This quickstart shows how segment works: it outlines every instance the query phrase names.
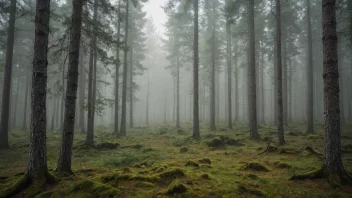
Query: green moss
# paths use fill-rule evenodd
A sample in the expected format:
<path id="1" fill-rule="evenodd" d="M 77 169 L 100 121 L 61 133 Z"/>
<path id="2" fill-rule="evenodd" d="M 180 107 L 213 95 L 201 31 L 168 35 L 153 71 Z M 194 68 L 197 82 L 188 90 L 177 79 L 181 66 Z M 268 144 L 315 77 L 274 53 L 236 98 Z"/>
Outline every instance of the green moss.
<path id="1" fill-rule="evenodd" d="M 183 147 L 180 149 L 180 153 L 185 153 L 189 151 L 189 149 L 185 147 Z"/>
<path id="2" fill-rule="evenodd" d="M 269 172 L 270 170 L 268 168 L 261 164 L 257 162 L 249 162 L 243 166 L 242 169 L 243 170 L 250 170 L 262 172 Z"/>
<path id="3" fill-rule="evenodd" d="M 202 164 L 209 164 L 210 165 L 212 163 L 210 159 L 208 158 L 204 158 L 197 161 Z"/>
<path id="4" fill-rule="evenodd" d="M 223 140 L 219 137 L 216 137 L 214 138 L 209 142 L 207 144 L 208 147 L 216 148 L 220 148 L 225 147 L 225 144 Z"/>
<path id="5" fill-rule="evenodd" d="M 177 194 L 181 194 L 187 192 L 187 190 L 188 190 L 186 186 L 178 181 L 174 181 L 176 182 L 171 183 L 168 188 L 166 194 L 170 195 Z"/>
<path id="6" fill-rule="evenodd" d="M 261 197 L 265 197 L 267 195 L 264 192 L 258 189 L 252 187 L 248 187 L 243 185 L 239 185 L 238 188 L 238 192 L 241 194 L 249 194 Z"/>
<path id="7" fill-rule="evenodd" d="M 84 181 L 80 181 L 69 188 L 67 195 L 72 195 L 78 192 L 82 192 L 93 195 L 95 197 L 102 198 L 115 196 L 120 192 L 115 188 L 102 184 L 98 183 L 88 180 L 82 180 Z"/>
<path id="8" fill-rule="evenodd" d="M 200 177 L 200 178 L 209 180 L 210 179 L 212 178 L 208 175 L 210 174 L 202 174 Z"/>
<path id="9" fill-rule="evenodd" d="M 190 160 L 186 162 L 185 166 L 190 166 L 197 167 L 198 169 L 199 165 L 199 164 L 193 161 Z"/>
<path id="10" fill-rule="evenodd" d="M 277 168 L 284 169 L 288 169 L 292 168 L 292 165 L 288 163 L 284 162 L 278 162 L 275 164 Z"/>

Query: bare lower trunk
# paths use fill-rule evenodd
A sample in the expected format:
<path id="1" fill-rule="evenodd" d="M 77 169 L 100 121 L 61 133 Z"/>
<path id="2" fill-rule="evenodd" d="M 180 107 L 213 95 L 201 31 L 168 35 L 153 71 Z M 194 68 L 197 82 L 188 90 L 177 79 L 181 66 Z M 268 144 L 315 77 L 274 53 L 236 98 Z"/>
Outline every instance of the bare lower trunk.
<path id="1" fill-rule="evenodd" d="M 62 139 L 59 157 L 57 169 L 58 172 L 72 173 L 71 166 L 71 160 L 73 143 L 74 129 L 76 108 L 76 104 L 78 81 L 78 71 L 80 52 L 81 26 L 82 28 L 82 12 L 83 4 L 84 0 L 73 0 L 72 19 L 71 17 L 72 23 L 70 34 L 69 59 L 69 64 L 67 74 L 67 81 L 66 96 L 65 105 L 64 126 L 62 135 Z"/>
<path id="2" fill-rule="evenodd" d="M 324 81 L 324 115 L 325 137 L 324 167 L 329 174 L 342 174 L 344 171 L 344 167 L 342 163 L 341 154 L 340 114 L 339 97 L 339 76 L 338 67 L 337 44 L 336 21 L 335 0 L 323 0 L 322 9 L 323 7 L 323 17 L 322 21 L 323 25 L 323 43 L 324 65 L 323 77 Z"/>
<path id="3" fill-rule="evenodd" d="M 114 129 L 114 133 L 116 137 L 118 136 L 119 122 L 118 124 L 119 118 L 119 97 L 118 99 L 119 93 L 119 77 L 120 59 L 120 36 L 121 22 L 121 18 L 122 16 L 120 15 L 121 5 L 121 0 L 119 0 L 118 11 L 119 15 L 118 16 L 118 30 L 117 37 L 116 56 L 116 66 L 115 71 L 116 75 L 115 84 L 115 110 Z"/>
<path id="4" fill-rule="evenodd" d="M 209 113 L 210 119 L 210 130 L 216 130 L 215 121 L 216 111 L 215 102 L 216 104 L 215 98 L 216 94 L 215 81 L 215 28 L 214 26 L 212 29 L 212 43 L 211 64 L 211 79 L 210 98 L 210 109 Z M 219 116 L 218 114 L 217 116 Z"/>
<path id="5" fill-rule="evenodd" d="M 200 138 L 199 125 L 199 92 L 198 87 L 199 89 L 198 81 L 199 53 L 199 49 L 198 42 L 199 44 L 199 39 L 198 37 L 199 35 L 198 10 L 199 3 L 198 0 L 194 0 L 194 40 L 193 51 L 194 55 L 193 76 L 193 138 Z"/>
<path id="6" fill-rule="evenodd" d="M 130 121 L 129 125 L 129 128 L 133 128 L 134 127 L 133 116 L 133 107 L 134 103 L 133 99 L 134 96 L 133 91 L 134 93 L 133 86 L 133 49 L 132 42 L 131 40 L 130 53 L 130 93 L 129 91 L 130 97 L 129 95 L 130 101 L 130 109 L 129 107 L 130 112 L 129 117 L 130 115 L 129 123 Z"/>
<path id="7" fill-rule="evenodd" d="M 17 110 L 18 96 L 19 92 L 20 76 L 20 69 L 18 69 L 18 74 L 16 86 L 16 94 L 14 102 L 13 117 L 12 124 L 12 128 L 16 128 L 16 120 L 17 116 L 16 114 Z"/>
<path id="8" fill-rule="evenodd" d="M 7 42 L 6 59 L 4 77 L 3 89 L 2 100 L 1 116 L 0 127 L 0 149 L 7 149 L 9 148 L 8 137 L 9 124 L 10 104 L 11 82 L 12 72 L 12 65 L 13 53 L 15 33 L 16 9 L 16 0 L 11 0 L 10 11 L 9 25 L 8 29 Z"/>
<path id="9" fill-rule="evenodd" d="M 23 120 L 23 125 L 22 129 L 25 130 L 27 130 L 27 118 L 28 106 L 27 108 L 28 104 L 28 96 L 29 90 L 30 78 L 28 74 L 31 70 L 30 71 L 29 66 L 27 66 L 25 77 L 26 77 L 25 84 L 26 82 L 25 94 L 24 99 Z"/>
<path id="10" fill-rule="evenodd" d="M 278 101 L 277 99 L 278 105 L 277 103 L 278 111 L 278 144 L 281 145 L 285 144 L 284 133 L 284 129 L 283 124 L 284 126 L 284 121 L 283 116 L 284 118 L 283 111 L 283 102 L 282 85 L 283 87 L 282 81 L 283 73 L 282 69 L 281 48 L 281 5 L 280 0 L 276 0 L 276 54 L 277 78 L 277 84 L 278 82 L 277 89 L 277 95 Z"/>
<path id="11" fill-rule="evenodd" d="M 256 70 L 255 62 L 256 64 L 255 58 L 256 60 L 255 51 L 255 35 L 254 8 L 254 0 L 249 0 L 249 21 L 248 19 L 249 25 L 249 66 L 248 73 L 249 85 L 249 89 L 248 91 L 250 92 L 249 97 L 249 116 L 250 138 L 253 139 L 258 139 L 259 137 L 257 129 L 257 115 L 256 100 L 257 102 L 256 93 L 256 73 L 255 68 Z"/>
<path id="12" fill-rule="evenodd" d="M 31 118 L 30 137 L 29 154 L 28 169 L 27 176 L 32 180 L 39 180 L 46 177 L 48 170 L 47 171 L 46 137 L 46 99 L 47 77 L 47 69 L 48 63 L 47 59 L 48 47 L 49 23 L 50 13 L 50 0 L 37 0 L 35 28 L 35 38 L 34 51 L 33 66 L 32 89 Z"/>
<path id="13" fill-rule="evenodd" d="M 51 125 L 50 130 L 53 131 L 54 131 L 55 125 L 55 118 L 57 117 L 55 117 L 57 109 L 56 110 L 56 105 L 58 102 L 59 101 L 55 98 L 52 105 L 53 107 L 52 117 L 51 121 Z"/>
<path id="14" fill-rule="evenodd" d="M 227 124 L 229 129 L 232 129 L 232 66 L 231 61 L 232 57 L 231 42 L 231 25 L 229 21 L 228 20 L 226 25 L 227 45 L 227 69 L 228 75 L 227 73 L 228 81 L 228 91 L 227 89 L 228 95 L 228 117 L 228 124 Z"/>
<path id="15" fill-rule="evenodd" d="M 129 13 L 129 1 L 127 0 L 126 3 L 125 28 L 124 49 L 124 61 L 123 78 L 122 97 L 122 102 L 121 119 L 121 123 L 120 132 L 119 136 L 126 136 L 126 117 L 127 95 L 127 73 L 128 65 L 127 60 L 128 46 L 127 48 L 128 42 L 128 37 Z"/>
<path id="16" fill-rule="evenodd" d="M 179 72 L 180 68 L 179 58 L 177 55 L 177 64 L 176 81 L 176 128 L 180 128 L 180 92 L 179 94 L 180 90 L 180 70 Z"/>
<path id="17" fill-rule="evenodd" d="M 80 128 L 80 132 L 81 134 L 85 134 L 85 99 L 86 81 L 86 73 L 84 69 L 84 51 L 82 46 L 81 49 L 80 54 L 79 71 L 80 75 L 79 82 L 80 80 L 79 87 L 79 105 L 78 103 L 79 114 L 78 127 Z"/>

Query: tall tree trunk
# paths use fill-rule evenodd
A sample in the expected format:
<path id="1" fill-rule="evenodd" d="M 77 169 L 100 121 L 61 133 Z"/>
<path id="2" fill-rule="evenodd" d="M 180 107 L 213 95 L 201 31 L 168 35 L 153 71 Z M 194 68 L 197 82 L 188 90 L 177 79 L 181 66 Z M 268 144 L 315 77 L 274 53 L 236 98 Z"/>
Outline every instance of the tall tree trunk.
<path id="1" fill-rule="evenodd" d="M 120 132 L 119 136 L 126 136 L 126 116 L 127 96 L 127 73 L 128 65 L 127 61 L 128 45 L 128 29 L 129 23 L 129 0 L 127 0 L 126 3 L 125 20 L 125 24 L 124 29 L 125 27 L 124 53 L 124 61 L 123 78 L 122 97 L 122 101 L 121 120 L 121 125 Z"/>
<path id="2" fill-rule="evenodd" d="M 199 89 L 198 91 L 199 85 L 198 86 L 199 80 L 198 81 L 199 60 L 199 23 L 198 19 L 199 15 L 199 0 L 194 0 L 194 6 L 193 4 L 194 12 L 194 40 L 193 51 L 194 55 L 193 76 L 193 138 L 197 138 L 196 139 L 200 138 L 199 125 Z"/>
<path id="3" fill-rule="evenodd" d="M 287 84 L 288 80 L 288 74 L 287 76 L 288 71 L 287 66 L 288 59 L 287 50 L 287 33 L 288 32 L 284 31 L 283 35 L 282 44 L 281 49 L 282 47 L 282 82 L 283 86 L 282 90 L 283 98 L 283 120 L 284 126 L 288 126 L 288 88 Z M 283 29 L 286 30 L 285 28 Z"/>
<path id="4" fill-rule="evenodd" d="M 31 114 L 30 140 L 28 169 L 27 176 L 32 180 L 40 180 L 47 177 L 48 172 L 47 167 L 46 140 L 46 99 L 47 77 L 47 73 L 48 59 L 47 61 L 48 47 L 49 24 L 50 18 L 50 0 L 37 0 L 36 10 L 35 31 L 34 56 L 33 61 L 32 91 Z"/>
<path id="5" fill-rule="evenodd" d="M 72 4 L 73 4 L 72 14 L 71 18 L 72 22 L 70 34 L 69 59 L 69 64 L 67 74 L 67 80 L 66 97 L 65 104 L 64 127 L 62 137 L 61 147 L 59 157 L 57 169 L 58 172 L 72 173 L 71 165 L 71 161 L 73 142 L 74 131 L 76 104 L 78 81 L 78 72 L 80 52 L 81 31 L 82 23 L 82 13 L 84 0 L 73 0 Z"/>
<path id="6" fill-rule="evenodd" d="M 97 29 L 96 25 L 98 8 L 98 1 L 96 0 L 94 2 L 93 24 L 93 33 L 90 44 L 90 50 L 89 65 L 88 86 L 88 105 L 87 103 L 88 109 L 87 132 L 87 134 L 85 144 L 89 145 L 93 145 L 94 143 L 94 114 L 93 104 L 94 106 L 93 99 L 94 95 L 93 94 L 93 84 L 94 62 L 95 56 L 94 58 L 96 43 L 96 35 Z"/>
<path id="7" fill-rule="evenodd" d="M 256 64 L 255 58 L 256 60 L 255 49 L 255 37 L 254 8 L 254 0 L 249 0 L 249 21 L 248 19 L 249 25 L 249 66 L 248 73 L 249 85 L 249 89 L 248 91 L 250 92 L 249 97 L 249 114 L 250 138 L 253 139 L 258 139 L 259 137 L 257 129 L 257 116 L 256 99 L 257 101 L 256 94 L 256 68 L 255 64 Z"/>
<path id="8" fill-rule="evenodd" d="M 23 121 L 23 125 L 22 129 L 25 130 L 27 130 L 27 118 L 28 106 L 27 108 L 28 104 L 28 99 L 29 87 L 30 81 L 29 74 L 31 70 L 30 67 L 31 66 L 27 66 L 25 74 L 26 80 L 24 81 L 26 84 L 25 89 L 24 104 Z"/>
<path id="9" fill-rule="evenodd" d="M 79 88 L 79 103 L 78 107 L 79 111 L 79 122 L 78 122 L 81 134 L 85 134 L 85 99 L 86 81 L 86 73 L 84 67 L 84 52 L 83 47 L 80 47 L 80 62 L 79 60 L 80 65 L 79 68 L 80 76 L 79 81 L 80 79 Z"/>
<path id="10" fill-rule="evenodd" d="M 215 121 L 216 112 L 215 109 L 216 109 L 215 105 L 216 101 L 215 98 L 216 94 L 215 81 L 215 27 L 214 22 L 215 24 L 214 17 L 213 18 L 212 22 L 213 24 L 212 31 L 212 35 L 211 42 L 212 40 L 211 51 L 211 82 L 210 101 L 210 109 L 209 113 L 210 117 L 210 130 L 216 130 Z M 218 114 L 217 116 L 219 116 Z"/>
<path id="11" fill-rule="evenodd" d="M 323 17 L 322 21 L 323 25 L 323 47 L 324 63 L 323 61 L 324 69 L 323 73 L 324 85 L 324 101 L 325 145 L 323 166 L 329 175 L 330 179 L 335 179 L 336 176 L 342 176 L 345 172 L 341 157 L 340 121 L 339 90 L 339 76 L 338 67 L 337 44 L 336 19 L 335 0 L 323 0 L 322 4 L 323 12 Z"/>
<path id="12" fill-rule="evenodd" d="M 18 73 L 16 85 L 16 93 L 14 102 L 13 117 L 12 124 L 12 128 L 16 128 L 16 120 L 17 116 L 16 114 L 17 110 L 18 96 L 19 92 L 20 76 L 20 68 L 18 68 Z"/>
<path id="13" fill-rule="evenodd" d="M 232 66 L 231 61 L 232 57 L 231 42 L 231 25 L 229 19 L 227 19 L 226 27 L 227 45 L 227 64 L 228 80 L 228 113 L 228 128 L 230 129 L 234 128 L 232 126 Z M 236 85 L 237 87 L 237 84 Z"/>
<path id="14" fill-rule="evenodd" d="M 9 147 L 8 138 L 9 122 L 10 100 L 11 84 L 12 70 L 13 50 L 14 46 L 15 30 L 16 4 L 17 0 L 11 0 L 10 11 L 9 23 L 7 39 L 7 46 L 6 57 L 3 88 L 2 101 L 1 115 L 0 128 L 0 149 L 8 149 Z"/>
<path id="15" fill-rule="evenodd" d="M 237 42 L 235 42 L 235 48 L 234 46 L 235 56 L 235 61 L 234 65 L 235 69 L 235 101 L 235 120 L 236 122 L 239 121 L 239 71 L 240 71 L 238 67 L 238 59 L 239 57 L 237 53 L 238 53 L 237 46 Z M 232 54 L 231 52 L 231 56 L 232 58 Z"/>
<path id="16" fill-rule="evenodd" d="M 278 65 L 277 66 L 278 60 L 277 62 L 278 57 L 277 57 L 279 53 L 278 52 L 277 45 L 275 45 L 274 48 L 274 75 L 273 86 L 274 90 L 273 94 L 274 102 L 274 111 L 273 115 L 274 119 L 274 123 L 275 125 L 279 125 L 278 118 L 278 102 L 277 104 L 278 98 L 278 75 L 277 71 Z M 278 33 L 276 31 L 276 35 L 274 36 L 275 40 L 276 42 L 278 38 L 277 37 Z M 281 47 L 281 29 L 280 31 L 280 49 Z M 281 56 L 281 53 L 280 51 L 280 55 Z M 282 61 L 279 62 L 282 63 Z M 280 66 L 281 68 L 281 63 Z M 280 57 L 280 59 L 282 58 Z"/>
<path id="17" fill-rule="evenodd" d="M 118 28 L 117 37 L 116 56 L 116 66 L 115 71 L 116 75 L 115 84 L 115 112 L 114 127 L 114 131 L 115 137 L 117 137 L 119 133 L 119 122 L 118 124 L 119 118 L 119 77 L 120 59 L 120 40 L 121 22 L 121 18 L 122 16 L 120 12 L 121 10 L 121 0 L 119 0 L 118 9 L 118 19 L 117 30 Z"/>
<path id="18" fill-rule="evenodd" d="M 58 102 L 57 98 L 55 96 L 54 98 L 52 106 L 53 104 L 53 110 L 52 114 L 51 125 L 50 130 L 53 132 L 55 128 L 55 120 L 56 112 L 57 110 L 56 105 Z"/>
<path id="19" fill-rule="evenodd" d="M 261 101 L 260 109 L 261 107 L 260 116 L 260 122 L 261 124 L 265 124 L 265 83 L 264 85 L 265 79 L 264 81 L 265 76 L 264 69 L 265 65 L 264 58 L 264 45 L 262 41 L 261 44 L 261 58 L 260 75 L 260 81 L 261 87 L 260 92 L 261 96 L 260 103 Z"/>
<path id="20" fill-rule="evenodd" d="M 148 76 L 147 89 L 146 104 L 146 125 L 149 126 L 149 102 L 150 86 L 150 68 L 148 68 Z"/>
<path id="21" fill-rule="evenodd" d="M 283 124 L 284 126 L 283 111 L 283 96 L 282 89 L 283 85 L 282 81 L 283 73 L 282 69 L 281 48 L 281 4 L 280 0 L 276 0 L 276 56 L 277 76 L 277 95 L 278 101 L 277 99 L 278 105 L 277 103 L 278 111 L 278 143 L 279 145 L 283 145 L 285 144 L 284 133 L 284 129 Z"/>
<path id="22" fill-rule="evenodd" d="M 130 109 L 129 117 L 130 115 L 129 124 L 129 128 L 133 128 L 134 127 L 133 118 L 133 101 L 134 97 L 133 90 L 133 41 L 131 41 L 130 52 L 130 71 L 129 76 L 130 74 L 130 92 L 129 90 L 130 97 L 129 95 L 130 101 L 130 106 L 129 111 Z"/>
<path id="23" fill-rule="evenodd" d="M 177 53 L 176 68 L 177 66 L 176 71 L 177 69 L 176 74 L 176 128 L 180 128 L 180 92 L 179 94 L 180 90 L 180 69 L 179 56 Z"/>

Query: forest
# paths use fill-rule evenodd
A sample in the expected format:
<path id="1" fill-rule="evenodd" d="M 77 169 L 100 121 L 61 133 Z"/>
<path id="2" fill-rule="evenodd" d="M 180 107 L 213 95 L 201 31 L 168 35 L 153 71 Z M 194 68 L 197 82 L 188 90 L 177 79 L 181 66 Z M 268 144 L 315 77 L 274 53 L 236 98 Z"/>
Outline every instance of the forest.
<path id="1" fill-rule="evenodd" d="M 350 84 L 352 77 L 352 0 L 0 0 L 0 198 L 59 198 L 63 197 L 76 198 L 193 198 L 276 197 L 343 198 L 352 197 L 352 88 Z"/>

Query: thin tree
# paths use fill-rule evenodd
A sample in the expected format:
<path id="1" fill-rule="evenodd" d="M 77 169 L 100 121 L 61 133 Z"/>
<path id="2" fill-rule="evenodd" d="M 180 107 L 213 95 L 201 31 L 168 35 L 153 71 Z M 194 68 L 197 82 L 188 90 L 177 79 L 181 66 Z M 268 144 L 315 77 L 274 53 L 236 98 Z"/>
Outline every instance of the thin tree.
<path id="1" fill-rule="evenodd" d="M 6 57 L 3 88 L 2 101 L 1 115 L 0 128 L 0 149 L 8 149 L 9 147 L 8 138 L 9 122 L 10 100 L 11 86 L 12 68 L 13 52 L 15 35 L 16 7 L 16 0 L 11 0 L 10 10 L 9 23 L 7 39 L 7 46 Z"/>
<path id="2" fill-rule="evenodd" d="M 281 45 L 281 4 L 280 0 L 276 0 L 276 56 L 277 84 L 278 82 L 277 89 L 277 105 L 278 113 L 277 111 L 278 119 L 278 144 L 280 145 L 284 145 L 285 143 L 284 137 L 283 116 L 283 104 L 282 83 L 282 78 L 283 74 L 282 70 L 282 66 Z"/>
<path id="3" fill-rule="evenodd" d="M 307 133 L 314 133 L 314 102 L 313 104 L 314 99 L 313 82 L 314 78 L 313 73 L 313 58 L 312 41 L 312 37 L 311 16 L 311 11 L 310 0 L 306 0 L 307 8 L 307 23 L 308 43 L 308 50 L 307 77 L 307 86 L 308 84 L 307 93 L 307 97 L 308 95 L 307 102 L 307 116 L 308 118 Z"/>
<path id="4" fill-rule="evenodd" d="M 124 44 L 124 58 L 123 77 L 122 96 L 122 100 L 121 119 L 121 123 L 119 136 L 126 136 L 126 121 L 127 111 L 126 113 L 127 107 L 127 73 L 128 65 L 127 61 L 128 57 L 127 58 L 128 52 L 128 39 L 129 19 L 129 0 L 126 0 L 125 20 L 125 24 L 124 29 L 125 27 Z"/>
<path id="5" fill-rule="evenodd" d="M 94 58 L 95 52 L 95 50 L 97 42 L 96 34 L 97 30 L 97 26 L 96 21 L 97 21 L 98 1 L 96 0 L 94 1 L 93 26 L 93 34 L 90 43 L 89 69 L 88 80 L 88 104 L 87 102 L 88 111 L 87 133 L 85 144 L 89 145 L 93 145 L 94 143 L 94 113 L 95 115 L 94 108 L 93 109 L 94 104 L 93 97 L 94 99 L 93 80 L 94 76 L 93 74 L 95 70 L 94 71 L 95 56 Z"/>
<path id="6" fill-rule="evenodd" d="M 211 63 L 210 74 L 211 78 L 210 95 L 210 112 L 209 110 L 210 116 L 209 115 L 210 121 L 210 130 L 216 130 L 215 122 L 216 120 L 216 115 L 218 116 L 220 116 L 216 114 L 216 101 L 215 96 L 216 98 L 215 77 L 215 39 L 216 35 L 215 28 L 215 17 L 214 0 L 212 0 L 212 15 L 210 20 L 211 26 Z"/>
<path id="7" fill-rule="evenodd" d="M 326 177 L 332 185 L 345 184 L 352 184 L 352 176 L 347 173 L 342 163 L 341 150 L 340 114 L 339 93 L 339 78 L 337 46 L 337 36 L 336 25 L 337 27 L 336 18 L 336 0 L 322 0 L 322 10 L 323 42 L 323 69 L 324 91 L 324 126 L 325 130 L 324 159 L 322 168 L 304 174 L 291 177 L 292 180 L 298 180 L 307 178 L 312 179 Z"/>
<path id="8" fill-rule="evenodd" d="M 119 118 L 118 116 L 119 112 L 119 97 L 118 99 L 119 93 L 119 77 L 120 59 L 120 42 L 121 16 L 121 12 L 120 14 L 121 8 L 121 0 L 119 0 L 118 9 L 118 19 L 117 30 L 118 28 L 117 37 L 116 56 L 116 66 L 115 70 L 116 70 L 115 89 L 115 110 L 114 133 L 116 137 L 117 137 L 119 133 L 118 131 L 119 123 L 118 124 Z"/>
<path id="9" fill-rule="evenodd" d="M 199 14 L 199 0 L 193 0 L 194 18 L 194 38 L 193 51 L 194 55 L 193 76 L 193 138 L 197 139 L 200 138 L 199 125 L 199 89 L 198 91 L 199 85 L 198 75 L 199 65 L 199 18 L 198 20 Z"/>
<path id="10" fill-rule="evenodd" d="M 227 49 L 226 59 L 227 63 L 228 81 L 228 117 L 227 115 L 228 121 L 228 128 L 231 129 L 232 129 L 232 66 L 231 61 L 232 57 L 231 38 L 231 22 L 229 18 L 227 18 L 226 23 L 226 30 L 227 46 L 226 51 Z M 236 85 L 237 87 L 237 84 Z"/>
<path id="11" fill-rule="evenodd" d="M 65 104 L 64 125 L 63 129 L 61 146 L 58 163 L 57 170 L 59 172 L 72 173 L 71 165 L 73 141 L 74 131 L 75 115 L 76 111 L 76 104 L 78 81 L 78 71 L 80 52 L 80 45 L 82 22 L 82 12 L 83 8 L 84 0 L 73 0 L 72 2 L 73 6 L 71 20 L 70 41 L 69 52 L 69 62 L 67 74 L 67 83 Z"/>
<path id="12" fill-rule="evenodd" d="M 84 68 L 84 57 L 85 51 L 81 45 L 80 50 L 79 71 L 80 75 L 79 82 L 79 103 L 78 107 L 79 113 L 78 127 L 80 128 L 80 132 L 81 134 L 85 134 L 85 111 L 85 99 L 86 81 L 86 74 Z"/>
<path id="13" fill-rule="evenodd" d="M 255 49 L 255 37 L 254 8 L 254 0 L 249 0 L 249 18 L 248 22 L 249 30 L 249 60 L 248 58 L 249 63 L 248 76 L 249 92 L 248 96 L 249 96 L 249 116 L 250 138 L 253 139 L 258 139 L 259 135 L 257 129 L 257 124 L 256 93 L 256 68 L 255 64 L 256 64 L 255 58 L 256 60 Z"/>

